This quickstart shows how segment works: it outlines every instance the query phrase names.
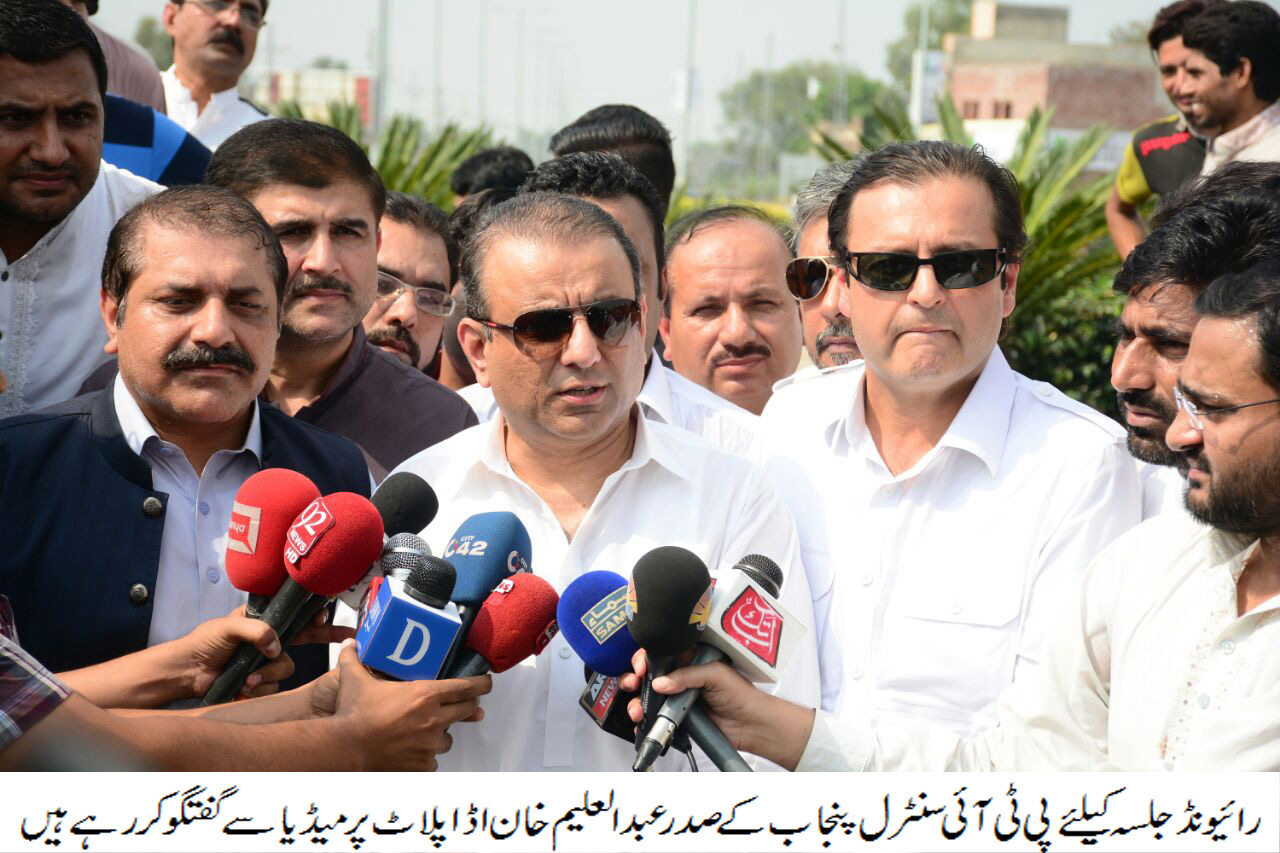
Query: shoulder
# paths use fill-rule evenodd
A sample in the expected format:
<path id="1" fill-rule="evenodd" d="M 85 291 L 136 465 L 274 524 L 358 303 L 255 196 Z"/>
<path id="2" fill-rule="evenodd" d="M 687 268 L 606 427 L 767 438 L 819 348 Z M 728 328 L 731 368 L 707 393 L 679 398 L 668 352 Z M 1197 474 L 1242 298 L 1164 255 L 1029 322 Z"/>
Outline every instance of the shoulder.
<path id="1" fill-rule="evenodd" d="M 342 453 L 354 456 L 363 461 L 363 454 L 356 444 L 347 439 L 286 414 L 273 404 L 259 400 L 259 408 L 263 430 L 284 441 L 288 442 L 289 446 L 303 452 L 313 452 L 320 448 L 327 453 Z"/>
<path id="2" fill-rule="evenodd" d="M 27 443 L 54 438 L 82 426 L 88 426 L 93 405 L 101 391 L 77 397 L 39 410 L 0 420 L 0 445 L 14 442 Z"/>
<path id="3" fill-rule="evenodd" d="M 241 96 L 237 96 L 237 102 L 241 111 L 255 116 L 260 119 L 265 119 L 270 117 L 269 113 L 250 100 Z"/>
<path id="4" fill-rule="evenodd" d="M 853 398 L 864 372 L 864 362 L 859 360 L 846 365 L 821 370 L 797 379 L 793 382 L 776 389 L 761 416 L 763 423 L 770 427 L 781 425 L 820 429 L 849 413 Z"/>
<path id="5" fill-rule="evenodd" d="M 811 364 L 797 370 L 792 374 L 774 383 L 773 390 L 775 394 L 780 391 L 791 386 L 811 381 L 825 375 L 844 370 L 849 364 L 823 367 Z"/>
<path id="6" fill-rule="evenodd" d="M 366 342 L 367 371 L 391 386 L 400 397 L 394 402 L 398 405 L 410 405 L 413 409 L 435 417 L 456 417 L 463 421 L 469 420 L 473 414 L 471 406 L 458 394 L 432 378 Z"/>
<path id="7" fill-rule="evenodd" d="M 645 420 L 645 427 L 649 441 L 660 444 L 664 452 L 675 458 L 683 473 L 701 487 L 727 493 L 758 490 L 758 484 L 767 481 L 762 468 L 756 461 L 685 428 L 652 420 Z"/>
<path id="8" fill-rule="evenodd" d="M 1118 423 L 1100 412 L 1069 397 L 1049 383 L 1031 379 L 1019 373 L 1013 372 L 1016 384 L 1015 417 L 1020 415 L 1039 427 L 1071 432 L 1081 438 L 1092 439 L 1103 445 L 1118 445 L 1125 440 L 1125 431 Z"/>
<path id="9" fill-rule="evenodd" d="M 104 188 L 106 200 L 114 219 L 118 219 L 142 200 L 163 190 L 161 185 L 103 161 L 100 165 L 100 180 Z"/>
<path id="10" fill-rule="evenodd" d="M 1135 145 L 1148 139 L 1164 136 L 1177 132 L 1181 129 L 1180 116 L 1176 114 L 1172 114 L 1148 122 L 1140 126 L 1133 132 L 1132 139 Z"/>
<path id="11" fill-rule="evenodd" d="M 478 461 L 481 457 L 484 444 L 488 439 L 491 424 L 479 424 L 462 430 L 439 442 L 416 453 L 396 466 L 388 475 L 403 471 L 416 474 L 429 482 L 439 495 L 443 485 L 443 480 Z"/>
<path id="12" fill-rule="evenodd" d="M 1122 573 L 1131 580 L 1149 583 L 1153 589 L 1167 586 L 1178 569 L 1174 564 L 1186 564 L 1193 568 L 1203 565 L 1208 542 L 1214 534 L 1213 528 L 1199 523 L 1185 511 L 1164 513 L 1150 518 L 1123 532 L 1101 550 L 1092 562 L 1091 571 Z"/>

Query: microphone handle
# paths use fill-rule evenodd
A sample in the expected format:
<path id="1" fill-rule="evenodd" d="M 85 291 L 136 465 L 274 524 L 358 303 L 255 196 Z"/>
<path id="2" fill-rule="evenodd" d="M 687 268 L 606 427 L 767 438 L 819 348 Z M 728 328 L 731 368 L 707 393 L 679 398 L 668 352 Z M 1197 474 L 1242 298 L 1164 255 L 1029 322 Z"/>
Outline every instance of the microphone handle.
<path id="1" fill-rule="evenodd" d="M 679 728 L 701 695 L 701 688 L 690 688 L 666 699 L 658 710 L 652 722 L 644 730 L 643 738 L 638 747 L 638 754 L 632 770 L 641 771 L 647 770 L 657 758 L 666 752 Z M 690 665 L 698 665 L 727 660 L 727 655 L 712 645 L 700 644 Z"/>
<path id="2" fill-rule="evenodd" d="M 311 624 L 316 615 L 327 607 L 331 600 L 326 597 L 316 595 L 306 602 L 300 611 L 297 617 L 286 629 L 280 637 L 282 648 L 291 645 L 297 634 Z"/>
<path id="3" fill-rule="evenodd" d="M 242 643 L 202 699 L 202 705 L 220 704 L 234 698 L 250 674 L 259 667 L 265 658 L 253 644 Z M 313 595 L 291 578 L 286 578 L 279 591 L 271 599 L 262 616 L 262 620 L 272 627 L 278 634 L 296 618 L 299 612 L 308 602 Z"/>
<path id="4" fill-rule="evenodd" d="M 440 672 L 451 673 L 465 650 L 465 641 L 480 609 L 480 604 L 469 605 L 457 604 L 460 621 L 460 626 L 442 663 Z"/>
<path id="5" fill-rule="evenodd" d="M 635 747 L 638 753 L 642 750 L 644 739 L 644 734 L 652 729 L 657 719 L 657 715 L 660 708 L 659 697 L 651 688 L 653 678 L 670 673 L 675 667 L 675 658 L 670 656 L 651 657 L 646 650 L 646 655 L 648 662 L 648 671 L 640 693 L 644 715 L 642 723 L 637 729 L 635 739 Z"/>
<path id="6" fill-rule="evenodd" d="M 693 742 L 698 745 L 721 772 L 753 772 L 751 768 L 707 714 L 702 705 L 693 707 L 684 721 L 684 728 Z"/>
<path id="7" fill-rule="evenodd" d="M 446 678 L 459 678 L 483 675 L 489 673 L 492 665 L 478 652 L 473 649 L 465 649 L 457 657 L 452 668 L 446 671 Z"/>
<path id="8" fill-rule="evenodd" d="M 246 615 L 251 618 L 262 619 L 262 615 L 266 608 L 270 602 L 270 596 L 255 594 L 250 593 L 248 597 L 246 608 Z"/>

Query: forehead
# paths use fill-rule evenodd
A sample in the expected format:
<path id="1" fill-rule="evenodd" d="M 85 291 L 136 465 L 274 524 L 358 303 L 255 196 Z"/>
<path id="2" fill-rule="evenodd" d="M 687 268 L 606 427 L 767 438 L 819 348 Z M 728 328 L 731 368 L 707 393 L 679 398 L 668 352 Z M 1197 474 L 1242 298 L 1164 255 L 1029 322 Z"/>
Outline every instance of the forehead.
<path id="1" fill-rule="evenodd" d="M 1197 319 L 1194 307 L 1196 292 L 1184 284 L 1157 284 L 1148 286 L 1126 297 L 1121 320 L 1133 327 L 1152 325 L 1188 330 L 1195 325 Z"/>
<path id="2" fill-rule="evenodd" d="M 213 233 L 194 227 L 178 227 L 147 221 L 142 228 L 137 245 L 140 259 L 139 274 L 131 286 L 137 288 L 156 288 L 168 285 L 196 286 L 211 290 L 231 287 L 250 288 L 274 291 L 275 287 L 266 252 L 250 236 Z"/>
<path id="3" fill-rule="evenodd" d="M 379 263 L 394 264 L 398 270 L 415 278 L 431 278 L 443 283 L 448 276 L 448 257 L 444 240 L 436 233 L 384 217 L 381 222 L 382 241 L 378 253 Z M 412 284 L 422 284 L 413 280 Z"/>
<path id="4" fill-rule="evenodd" d="M 766 224 L 752 220 L 730 220 L 703 227 L 673 249 L 671 268 L 678 289 L 690 286 L 713 286 L 718 282 L 757 281 L 773 283 L 782 288 L 785 268 L 790 259 L 790 251 L 776 230 Z"/>
<path id="5" fill-rule="evenodd" d="M 482 258 L 481 279 L 492 314 L 507 317 L 504 310 L 516 312 L 580 304 L 607 298 L 634 298 L 635 290 L 630 265 L 622 248 L 614 239 L 596 236 L 571 246 L 559 241 L 502 235 L 492 242 Z"/>
<path id="6" fill-rule="evenodd" d="M 1259 343 L 1256 326 L 1252 318 L 1205 317 L 1198 322 L 1192 335 L 1186 359 L 1182 366 L 1180 378 L 1187 387 L 1203 394 L 1217 395 L 1230 400 L 1247 400 L 1272 391 L 1258 373 Z"/>
<path id="7" fill-rule="evenodd" d="M 1182 61 L 1186 67 L 1205 70 L 1217 70 L 1217 65 L 1208 58 L 1204 53 L 1199 50 L 1193 49 L 1187 49 Z"/>
<path id="8" fill-rule="evenodd" d="M 41 63 L 25 63 L 9 55 L 0 55 L 0 103 L 32 107 L 52 105 L 65 106 L 87 100 L 97 104 L 101 103 L 97 77 L 87 51 L 79 47 L 56 59 Z"/>
<path id="9" fill-rule="evenodd" d="M 652 254 L 655 237 L 653 225 L 647 212 L 642 203 L 630 194 L 608 199 L 592 197 L 583 199 L 596 205 L 608 213 L 617 221 L 625 233 L 636 245 L 638 252 Z"/>
<path id="10" fill-rule="evenodd" d="M 373 226 L 374 212 L 373 203 L 366 188 L 350 179 L 340 179 L 321 189 L 286 183 L 268 185 L 251 194 L 250 200 L 268 222 L 273 224 L 284 219 L 300 219 L 313 222 L 323 222 L 343 219 L 360 218 Z"/>
<path id="11" fill-rule="evenodd" d="M 828 218 L 824 216 L 813 216 L 806 224 L 799 234 L 796 244 L 798 257 L 819 257 L 829 255 L 828 230 Z"/>
<path id="12" fill-rule="evenodd" d="M 932 248 L 990 248 L 996 245 L 994 198 L 987 186 L 975 178 L 947 176 L 927 179 L 918 184 L 879 182 L 859 191 L 853 199 L 845 241 L 851 251 L 915 251 Z"/>
<path id="13" fill-rule="evenodd" d="M 1156 50 L 1157 60 L 1160 65 L 1177 65 L 1182 63 L 1190 52 L 1184 45 L 1181 35 L 1175 35 L 1161 43 Z"/>

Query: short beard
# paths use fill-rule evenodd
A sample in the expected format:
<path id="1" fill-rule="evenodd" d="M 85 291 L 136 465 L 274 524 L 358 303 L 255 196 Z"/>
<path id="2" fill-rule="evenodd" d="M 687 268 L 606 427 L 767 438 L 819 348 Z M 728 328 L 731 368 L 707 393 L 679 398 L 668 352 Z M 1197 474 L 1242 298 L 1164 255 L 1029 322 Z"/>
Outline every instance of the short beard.
<path id="1" fill-rule="evenodd" d="M 1165 402 L 1148 391 L 1133 390 L 1116 393 L 1121 411 L 1128 405 L 1152 411 L 1164 425 L 1157 432 L 1146 428 L 1136 428 L 1124 422 L 1127 433 L 1127 447 L 1130 454 L 1139 461 L 1163 467 L 1177 466 L 1181 455 L 1169 449 L 1165 441 L 1165 435 L 1177 412 Z"/>
<path id="2" fill-rule="evenodd" d="M 824 342 L 833 337 L 844 337 L 853 338 L 853 331 L 848 320 L 827 325 L 816 337 L 814 346 L 819 360 L 825 355 Z M 840 352 L 830 354 L 829 358 L 834 365 L 841 366 L 852 362 L 862 357 L 857 353 Z"/>
<path id="3" fill-rule="evenodd" d="M 404 344 L 413 367 L 418 368 L 420 364 L 421 354 L 421 348 L 408 329 L 400 325 L 380 326 L 366 333 L 369 344 L 376 345 L 398 342 Z"/>
<path id="4" fill-rule="evenodd" d="M 1255 462 L 1242 461 L 1238 473 L 1214 475 L 1202 453 L 1190 454 L 1178 454 L 1178 468 L 1185 473 L 1193 465 L 1211 476 L 1206 491 L 1206 500 L 1202 503 L 1193 503 L 1190 497 L 1190 485 L 1184 499 L 1185 505 L 1189 513 L 1200 522 L 1225 532 L 1248 535 L 1254 538 L 1265 538 L 1280 534 L 1280 453 Z"/>

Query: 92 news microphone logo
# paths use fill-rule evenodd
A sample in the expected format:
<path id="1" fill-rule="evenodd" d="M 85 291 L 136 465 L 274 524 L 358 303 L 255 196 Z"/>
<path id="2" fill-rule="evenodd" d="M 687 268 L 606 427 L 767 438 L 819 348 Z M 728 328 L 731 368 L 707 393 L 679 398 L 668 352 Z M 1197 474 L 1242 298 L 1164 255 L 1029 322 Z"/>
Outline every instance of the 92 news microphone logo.
<path id="1" fill-rule="evenodd" d="M 227 539 L 227 550 L 251 556 L 255 553 L 260 526 L 261 508 L 234 502 L 230 518 Z"/>
<path id="2" fill-rule="evenodd" d="M 325 503 L 323 497 L 315 499 L 302 511 L 288 531 L 285 558 L 291 563 L 297 563 L 301 556 L 305 555 L 335 523 L 334 516 Z"/>
<path id="3" fill-rule="evenodd" d="M 721 626 L 727 635 L 770 666 L 776 666 L 783 624 L 783 620 L 779 613 L 762 597 L 748 585 L 725 611 L 721 620 Z"/>
<path id="4" fill-rule="evenodd" d="M 626 607 L 627 597 L 627 587 L 620 587 L 595 605 L 582 615 L 581 622 L 598 644 L 602 645 L 626 625 L 627 617 Z"/>

